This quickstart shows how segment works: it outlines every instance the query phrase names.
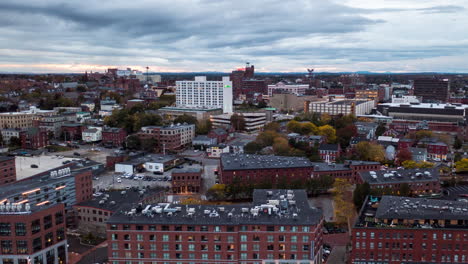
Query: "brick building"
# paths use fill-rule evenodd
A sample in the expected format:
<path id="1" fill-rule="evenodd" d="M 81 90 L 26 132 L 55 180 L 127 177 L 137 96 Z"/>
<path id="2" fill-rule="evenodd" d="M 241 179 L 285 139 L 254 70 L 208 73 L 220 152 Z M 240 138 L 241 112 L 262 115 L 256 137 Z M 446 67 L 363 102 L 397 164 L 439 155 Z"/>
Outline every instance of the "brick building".
<path id="1" fill-rule="evenodd" d="M 335 162 L 337 158 L 339 158 L 341 155 L 341 148 L 339 144 L 321 144 L 318 149 L 320 157 L 323 161 L 328 162 Z"/>
<path id="2" fill-rule="evenodd" d="M 345 179 L 353 183 L 360 183 L 361 179 L 359 173 L 363 172 L 380 170 L 381 166 L 382 166 L 379 162 L 365 161 L 348 160 L 341 164 L 321 162 L 313 162 L 313 168 L 312 177 L 316 178 L 322 175 L 328 175 L 334 178 L 338 178 Z"/>
<path id="3" fill-rule="evenodd" d="M 0 113 L 0 127 L 3 128 L 14 128 L 18 129 L 21 128 L 27 128 L 32 126 L 33 125 L 33 121 L 35 117 L 35 114 L 31 113 L 17 112 L 8 112 L 6 113 Z"/>
<path id="4" fill-rule="evenodd" d="M 352 230 L 352 249 L 349 263 L 356 264 L 385 263 L 390 264 L 413 263 L 468 263 L 468 215 L 465 202 L 389 196 L 384 196 L 380 198 L 373 198 L 365 201 L 359 217 Z"/>
<path id="5" fill-rule="evenodd" d="M 105 127 L 102 131 L 102 143 L 106 145 L 114 146 L 115 147 L 122 146 L 125 141 L 125 139 L 127 135 L 126 131 L 122 128 L 117 128 Z"/>
<path id="6" fill-rule="evenodd" d="M 61 128 L 62 134 L 64 139 L 67 140 L 81 140 L 82 138 L 82 132 L 86 127 L 82 125 L 84 124 L 74 123 L 69 123 L 67 124 L 63 124 Z"/>
<path id="7" fill-rule="evenodd" d="M 229 184 L 236 178 L 243 182 L 255 184 L 258 183 L 268 182 L 275 184 L 281 179 L 285 177 L 289 180 L 293 180 L 300 179 L 305 180 L 311 177 L 313 168 L 312 164 L 308 159 L 300 157 L 274 156 L 243 154 L 221 154 L 220 183 L 225 184 Z"/>
<path id="8" fill-rule="evenodd" d="M 0 186 L 9 183 L 16 181 L 16 174 L 15 157 L 9 156 L 0 156 Z"/>
<path id="9" fill-rule="evenodd" d="M 202 168 L 184 168 L 182 169 L 176 169 L 172 171 L 172 189 L 173 193 L 199 193 L 201 189 L 202 185 Z"/>
<path id="10" fill-rule="evenodd" d="M 449 81 L 447 80 L 431 79 L 427 78 L 418 79 L 414 80 L 414 95 L 422 97 L 423 102 L 442 102 L 442 103 L 447 101 L 449 97 Z"/>
<path id="11" fill-rule="evenodd" d="M 38 128 L 32 127 L 24 130 L 20 132 L 20 135 L 21 145 L 23 149 L 37 149 L 46 147 L 49 143 L 47 132 L 48 131 L 40 129 Z"/>
<path id="12" fill-rule="evenodd" d="M 165 192 L 161 189 L 148 189 L 138 191 L 136 188 L 132 190 L 124 191 L 119 191 L 117 190 L 100 193 L 96 193 L 92 199 L 75 205 L 73 207 L 76 213 L 76 219 L 78 231 L 86 234 L 90 232 L 97 235 L 105 236 L 106 232 L 106 222 L 113 214 L 122 208 L 126 208 L 129 203 L 156 203 L 165 201 Z"/>
<path id="13" fill-rule="evenodd" d="M 242 90 L 243 80 L 246 79 L 250 79 L 254 77 L 254 65 L 251 65 L 251 67 L 248 63 L 245 68 L 240 68 L 234 71 L 230 74 L 230 79 L 232 82 L 234 99 L 236 99 L 242 94 Z"/>
<path id="14" fill-rule="evenodd" d="M 195 125 L 191 124 L 176 124 L 178 125 L 164 126 L 152 126 L 142 127 L 138 135 L 142 140 L 152 138 L 156 139 L 157 144 L 156 147 L 156 151 L 162 152 L 169 151 L 180 151 L 186 147 L 191 145 L 192 141 L 195 136 Z"/>
<path id="15" fill-rule="evenodd" d="M 224 263 L 228 264 L 243 263 L 301 263 L 306 264 L 321 263 L 323 218 L 321 210 L 309 206 L 305 190 L 254 190 L 252 205 L 214 205 L 180 206 L 168 203 L 156 204 L 143 204 L 127 211 L 114 214 L 107 222 L 108 254 L 110 263 L 117 264 L 132 262 L 151 263 Z"/>
<path id="16" fill-rule="evenodd" d="M 12 203 L 7 203 L 3 199 L 0 205 L 0 231 L 1 243 L 0 262 L 4 264 L 50 264 L 67 263 L 67 242 L 66 237 L 64 204 L 51 204 L 46 201 L 31 205 L 27 200 L 23 199 Z"/>
<path id="17" fill-rule="evenodd" d="M 9 202 L 14 203 L 26 200 L 33 204 L 46 202 L 52 204 L 64 204 L 68 222 L 72 224 L 74 220 L 72 208 L 72 205 L 91 199 L 93 193 L 92 188 L 92 170 L 80 170 L 82 167 L 75 167 L 79 170 L 74 172 L 74 162 L 69 164 L 43 172 L 1 187 L 2 191 L 0 194 L 0 201 L 8 200 Z"/>
<path id="18" fill-rule="evenodd" d="M 408 184 L 412 195 L 423 195 L 440 193 L 441 189 L 438 169 L 399 169 L 401 170 L 383 171 L 384 170 L 362 172 L 359 174 L 362 182 L 368 182 L 372 190 L 373 189 L 382 189 L 387 188 L 391 189 L 395 192 L 398 192 L 403 184 Z"/>

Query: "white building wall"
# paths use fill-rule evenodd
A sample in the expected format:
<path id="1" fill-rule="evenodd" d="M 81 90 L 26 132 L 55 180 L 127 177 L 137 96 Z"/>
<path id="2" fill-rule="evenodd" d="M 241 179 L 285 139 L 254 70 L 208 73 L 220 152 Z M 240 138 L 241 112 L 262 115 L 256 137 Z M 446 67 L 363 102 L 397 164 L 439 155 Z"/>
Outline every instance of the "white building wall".
<path id="1" fill-rule="evenodd" d="M 133 169 L 133 165 L 127 164 L 116 163 L 115 166 L 115 172 L 122 173 L 128 173 L 132 174 L 134 172 Z"/>
<path id="2" fill-rule="evenodd" d="M 179 107 L 208 108 L 222 108 L 224 113 L 231 113 L 233 109 L 232 103 L 233 99 L 232 90 L 232 83 L 227 75 L 223 77 L 222 81 L 207 81 L 205 76 L 196 76 L 194 81 L 177 81 L 176 84 L 177 87 L 176 92 L 176 106 Z"/>
<path id="3" fill-rule="evenodd" d="M 162 163 L 150 162 L 146 162 L 144 165 L 144 166 L 147 171 L 154 172 L 164 172 L 164 164 Z"/>

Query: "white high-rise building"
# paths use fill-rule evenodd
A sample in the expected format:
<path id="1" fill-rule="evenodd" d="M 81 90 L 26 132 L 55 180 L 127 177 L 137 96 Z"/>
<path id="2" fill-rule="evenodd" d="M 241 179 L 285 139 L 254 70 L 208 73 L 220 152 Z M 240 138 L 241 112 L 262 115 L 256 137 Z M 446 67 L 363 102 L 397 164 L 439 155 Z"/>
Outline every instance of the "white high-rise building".
<path id="1" fill-rule="evenodd" d="M 221 81 L 207 81 L 205 76 L 196 76 L 194 81 L 177 81 L 176 84 L 177 87 L 176 92 L 176 107 L 201 108 L 222 108 L 224 113 L 233 113 L 233 97 L 232 82 L 230 81 L 228 76 L 224 76 Z"/>

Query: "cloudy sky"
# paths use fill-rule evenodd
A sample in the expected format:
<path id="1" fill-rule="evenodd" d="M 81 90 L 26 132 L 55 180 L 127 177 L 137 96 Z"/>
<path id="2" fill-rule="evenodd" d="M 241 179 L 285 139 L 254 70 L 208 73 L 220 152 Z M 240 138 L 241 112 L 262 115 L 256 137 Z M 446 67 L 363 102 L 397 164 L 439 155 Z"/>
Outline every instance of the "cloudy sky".
<path id="1" fill-rule="evenodd" d="M 334 72 L 343 71 L 407 72 L 426 71 L 453 72 L 468 72 L 468 0 L 247 0 L 78 0 L 0 0 L 0 72 L 67 72 L 102 71 L 109 67 L 130 67 L 143 69 L 146 65 L 156 72 L 195 71 L 228 71 L 244 65 L 247 60 L 256 66 L 257 71 L 294 71 L 305 72 L 305 68 Z"/>

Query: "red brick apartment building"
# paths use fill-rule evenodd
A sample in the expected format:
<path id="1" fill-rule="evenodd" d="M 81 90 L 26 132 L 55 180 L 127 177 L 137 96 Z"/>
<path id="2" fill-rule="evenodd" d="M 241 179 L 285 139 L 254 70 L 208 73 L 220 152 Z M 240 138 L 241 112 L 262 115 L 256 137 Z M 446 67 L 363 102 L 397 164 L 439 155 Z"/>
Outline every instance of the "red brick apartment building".
<path id="1" fill-rule="evenodd" d="M 468 263 L 468 214 L 466 202 L 415 198 L 387 196 L 380 198 L 369 198 L 364 204 L 357 221 L 352 230 L 352 249 L 349 263 L 356 264 L 369 264 L 373 263 L 392 264 L 406 264 L 427 263 L 431 264 L 442 263 Z"/>
<path id="2" fill-rule="evenodd" d="M 108 145 L 116 147 L 122 146 L 125 141 L 126 136 L 127 138 L 127 134 L 126 132 L 123 128 L 119 128 L 105 127 L 102 132 L 102 143 Z"/>
<path id="3" fill-rule="evenodd" d="M 20 136 L 21 144 L 23 149 L 38 149 L 46 147 L 49 143 L 47 132 L 47 131 L 38 128 L 32 127 L 20 132 Z"/>
<path id="4" fill-rule="evenodd" d="M 16 180 L 16 172 L 15 157 L 13 156 L 0 156 L 0 186 L 9 183 L 15 182 Z"/>
<path id="5" fill-rule="evenodd" d="M 67 264 L 67 245 L 65 225 L 65 213 L 63 204 L 57 204 L 53 205 L 45 202 L 35 205 L 31 205 L 28 203 L 6 203 L 4 199 L 0 205 L 0 245 L 1 249 L 0 256 L 0 262 L 4 264 L 28 264 L 32 263 L 37 264 Z"/>
<path id="6" fill-rule="evenodd" d="M 176 169 L 172 171 L 172 189 L 173 193 L 196 193 L 200 192 L 202 184 L 202 168 L 184 168 L 182 169 Z"/>
<path id="7" fill-rule="evenodd" d="M 142 139 L 147 139 L 152 138 L 156 139 L 157 145 L 156 150 L 160 152 L 167 151 L 177 151 L 181 150 L 185 147 L 191 145 L 192 140 L 195 136 L 195 125 L 191 124 L 177 124 L 179 125 L 163 126 L 152 126 L 142 127 L 141 132 L 138 133 L 138 136 Z"/>
<path id="8" fill-rule="evenodd" d="M 321 263 L 323 218 L 321 210 L 309 206 L 305 190 L 255 190 L 252 205 L 213 205 L 182 206 L 167 203 L 155 204 L 148 204 L 115 214 L 107 221 L 108 250 L 109 262 L 113 264 L 135 263 L 148 264 L 158 263 L 209 264 L 219 263 L 232 264 L 261 264 L 287 263 L 304 264 Z"/>
<path id="9" fill-rule="evenodd" d="M 313 165 L 307 158 L 299 157 L 275 156 L 244 154 L 221 154 L 221 168 L 220 183 L 224 184 L 228 184 L 232 183 L 234 179 L 238 179 L 243 182 L 255 184 L 269 182 L 275 184 L 284 177 L 286 177 L 290 180 L 302 179 L 303 180 L 311 178 L 313 169 Z"/>
<path id="10" fill-rule="evenodd" d="M 402 184 L 408 184 L 412 195 L 436 194 L 441 192 L 439 173 L 436 169 L 402 169 L 400 170 L 391 170 L 369 171 L 360 173 L 361 182 L 368 182 L 372 190 L 373 189 L 379 189 L 388 188 L 398 192 Z"/>

